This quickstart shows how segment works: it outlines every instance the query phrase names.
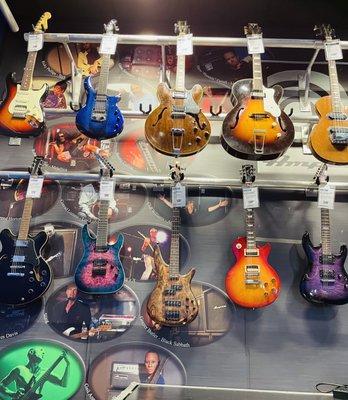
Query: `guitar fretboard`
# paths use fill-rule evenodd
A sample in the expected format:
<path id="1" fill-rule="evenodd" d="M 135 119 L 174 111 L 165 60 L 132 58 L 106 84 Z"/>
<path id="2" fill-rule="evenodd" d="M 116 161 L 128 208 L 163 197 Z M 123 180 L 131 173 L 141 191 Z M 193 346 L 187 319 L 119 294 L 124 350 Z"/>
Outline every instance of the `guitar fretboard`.
<path id="1" fill-rule="evenodd" d="M 107 247 L 108 243 L 108 218 L 109 200 L 101 200 L 100 205 L 98 217 L 97 232 L 96 246 L 96 250 L 103 251 Z"/>
<path id="2" fill-rule="evenodd" d="M 322 207 L 321 212 L 321 235 L 322 251 L 323 255 L 331 256 L 332 255 L 331 246 L 331 239 L 330 224 L 330 220 L 329 209 L 323 209 Z"/>
<path id="3" fill-rule="evenodd" d="M 256 244 L 255 233 L 255 229 L 254 210 L 252 209 L 246 209 L 246 215 L 245 220 L 246 224 L 247 240 L 247 250 L 254 250 L 257 248 Z"/>
<path id="4" fill-rule="evenodd" d="M 35 65 L 37 55 L 37 51 L 33 51 L 35 52 L 29 52 L 28 55 L 25 68 L 24 69 L 23 78 L 22 76 L 21 87 L 20 85 L 21 90 L 29 90 L 31 87 L 33 77 L 33 73 Z"/>
<path id="5" fill-rule="evenodd" d="M 176 82 L 175 87 L 176 91 L 185 91 L 185 55 L 180 55 L 178 56 L 177 57 L 177 63 L 176 78 Z"/>
<path id="6" fill-rule="evenodd" d="M 340 90 L 338 78 L 337 73 L 336 62 L 333 60 L 329 60 L 328 63 L 329 72 L 330 84 L 331 96 L 332 108 L 333 112 L 337 112 L 338 114 L 341 110 L 342 106 L 340 95 Z"/>
<path id="7" fill-rule="evenodd" d="M 32 198 L 26 198 L 25 201 L 21 220 L 18 237 L 19 240 L 27 240 L 28 236 L 30 223 L 32 214 L 33 200 Z"/>
<path id="8" fill-rule="evenodd" d="M 263 86 L 262 69 L 261 58 L 260 54 L 254 54 L 252 55 L 253 61 L 253 91 L 263 92 Z"/>
<path id="9" fill-rule="evenodd" d="M 179 258 L 180 254 L 179 251 L 180 229 L 180 209 L 177 207 L 173 207 L 172 212 L 172 231 L 171 236 L 170 259 L 170 264 L 169 268 L 170 276 L 175 276 L 179 275 Z"/>
<path id="10" fill-rule="evenodd" d="M 97 95 L 106 95 L 107 93 L 107 88 L 109 72 L 110 56 L 110 54 L 103 54 L 101 58 L 101 67 L 98 85 L 97 91 Z"/>

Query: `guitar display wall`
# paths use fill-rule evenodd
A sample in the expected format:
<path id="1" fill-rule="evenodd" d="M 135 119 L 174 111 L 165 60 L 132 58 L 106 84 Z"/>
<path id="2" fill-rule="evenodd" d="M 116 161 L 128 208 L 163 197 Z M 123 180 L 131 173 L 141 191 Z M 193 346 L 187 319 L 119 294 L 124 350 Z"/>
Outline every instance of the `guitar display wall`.
<path id="1" fill-rule="evenodd" d="M 282 287 L 278 301 L 265 309 L 249 310 L 234 306 L 224 292 L 225 275 L 234 261 L 230 248 L 232 241 L 245 232 L 241 191 L 224 187 L 212 189 L 205 185 L 188 189 L 188 201 L 192 201 L 192 208 L 182 210 L 181 243 L 181 274 L 196 267 L 193 289 L 201 310 L 191 325 L 180 328 L 159 328 L 148 317 L 145 305 L 154 284 L 153 279 L 141 279 L 147 266 L 146 253 L 140 251 L 144 237 L 154 228 L 162 234 L 162 254 L 169 261 L 170 211 L 162 199 L 169 198 L 169 188 L 138 184 L 117 184 L 115 195 L 119 213 L 110 219 L 110 234 L 123 233 L 126 241 L 121 255 L 128 279 L 122 293 L 113 299 L 86 298 L 93 319 L 99 319 L 112 328 L 112 334 L 96 329 L 91 340 L 66 335 L 55 323 L 54 306 L 64 300 L 82 251 L 81 230 L 85 220 L 77 205 L 83 186 L 91 185 L 98 191 L 97 182 L 49 182 L 48 188 L 55 187 L 53 197 L 48 190 L 38 202 L 44 202 L 34 213 L 31 225 L 35 232 L 51 222 L 64 240 L 64 257 L 53 258 L 55 279 L 43 299 L 25 309 L 0 308 L 0 380 L 10 371 L 4 363 L 4 355 L 17 349 L 24 364 L 27 349 L 34 346 L 53 346 L 52 362 L 59 357 L 61 349 L 66 348 L 71 359 L 72 371 L 78 372 L 80 388 L 69 386 L 62 398 L 113 400 L 125 384 L 120 381 L 117 371 L 125 364 L 128 369 L 126 384 L 141 377 L 147 351 L 157 352 L 164 363 L 162 375 L 166 384 L 313 391 L 318 381 L 345 382 L 347 365 L 346 334 L 348 330 L 348 306 L 316 306 L 305 301 L 299 291 L 300 279 L 306 267 L 305 256 L 301 246 L 302 234 L 308 229 L 315 243 L 320 242 L 320 213 L 314 197 L 304 191 L 260 190 L 261 207 L 255 210 L 257 239 L 272 244 L 270 262 L 280 276 Z M 80 149 L 73 117 L 47 113 L 48 130 L 43 137 L 24 139 L 20 146 L 9 146 L 7 137 L 0 137 L 0 170 L 25 170 L 32 162 L 33 154 L 45 156 L 44 171 L 65 172 L 98 172 L 99 167 L 93 156 Z M 155 152 L 144 140 L 144 121 L 127 119 L 121 136 L 107 144 L 92 143 L 104 151 L 117 173 L 166 175 L 171 159 Z M 117 59 L 110 73 L 110 88 L 125 90 L 124 99 L 131 96 L 128 106 L 135 109 L 142 103 L 154 105 L 156 81 L 132 72 L 132 54 L 135 66 L 145 64 L 138 58 L 145 57 L 138 47 L 120 49 L 122 64 Z M 213 139 L 202 152 L 181 162 L 187 176 L 226 178 L 238 178 L 242 161 L 228 155 Z M 308 182 L 309 187 L 320 162 L 310 155 L 304 155 L 300 146 L 289 149 L 282 159 L 259 163 L 257 179 L 296 179 Z M 207 49 L 200 49 L 187 73 L 188 87 L 193 81 L 214 89 L 214 97 L 205 96 L 205 108 L 222 99 L 225 85 L 200 71 L 211 62 Z M 298 97 L 293 95 L 293 78 L 299 72 L 290 64 L 279 67 L 265 62 L 269 84 L 280 83 L 286 88 L 283 105 L 288 112 L 300 117 Z M 1 203 L 0 228 L 18 229 L 21 206 L 15 196 L 19 182 L 3 182 L 0 192 Z M 331 219 L 333 248 L 336 252 L 340 243 L 348 242 L 347 195 L 338 195 Z M 315 87 L 310 93 L 311 102 L 318 97 L 318 92 L 328 90 L 328 77 L 325 67 L 316 64 L 312 77 Z M 57 160 L 53 146 L 60 131 L 64 133 L 74 153 L 71 160 Z M 0 65 L 0 77 L 9 69 L 20 70 L 24 62 L 24 48 L 19 47 Z M 46 66 L 49 45 L 37 65 L 35 75 L 40 84 L 53 75 Z M 346 181 L 348 168 L 331 166 L 328 173 L 337 181 Z M 212 131 L 217 137 L 221 128 L 221 122 L 213 122 Z M 60 378 L 65 371 L 62 362 L 56 372 Z M 347 66 L 340 66 L 340 72 L 347 78 Z M 155 55 L 151 52 L 149 66 L 153 67 Z M 54 386 L 47 386 L 45 397 Z M 96 225 L 92 222 L 90 229 L 95 232 Z M 299 69 L 305 69 L 304 60 Z M 70 97 L 66 94 L 66 105 Z"/>

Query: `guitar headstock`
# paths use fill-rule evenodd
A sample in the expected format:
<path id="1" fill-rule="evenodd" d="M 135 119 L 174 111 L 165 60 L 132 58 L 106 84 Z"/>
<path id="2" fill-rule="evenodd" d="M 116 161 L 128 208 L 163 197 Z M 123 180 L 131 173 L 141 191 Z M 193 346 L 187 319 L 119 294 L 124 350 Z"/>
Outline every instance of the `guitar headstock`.
<path id="1" fill-rule="evenodd" d="M 329 181 L 328 172 L 328 168 L 327 164 L 323 163 L 317 170 L 313 178 L 314 179 L 316 184 L 319 185 L 325 183 L 326 183 Z"/>
<path id="2" fill-rule="evenodd" d="M 336 38 L 335 30 L 332 28 L 330 24 L 321 24 L 319 25 L 315 25 L 314 30 L 316 37 L 320 38 L 320 39 L 328 41 Z"/>
<path id="3" fill-rule="evenodd" d="M 244 27 L 244 32 L 246 36 L 262 35 L 262 30 L 260 26 L 256 23 L 249 23 L 245 26 Z"/>
<path id="4" fill-rule="evenodd" d="M 176 183 L 177 183 L 183 180 L 184 178 L 184 174 L 182 170 L 182 169 L 178 163 L 175 163 L 175 165 L 170 165 L 170 175 L 172 180 Z"/>
<path id="5" fill-rule="evenodd" d="M 113 175 L 115 171 L 115 169 L 113 165 L 104 157 L 99 154 L 96 153 L 95 155 L 98 162 L 99 162 L 100 168 L 100 174 L 101 178 L 110 177 L 110 179 Z"/>
<path id="6" fill-rule="evenodd" d="M 240 171 L 241 175 L 241 180 L 243 184 L 248 185 L 250 186 L 255 180 L 255 168 L 254 166 L 250 164 L 245 164 L 247 165 L 242 165 L 242 167 Z"/>
<path id="7" fill-rule="evenodd" d="M 119 31 L 118 23 L 116 19 L 112 19 L 106 24 L 104 24 L 105 33 L 108 34 L 113 34 Z"/>
<path id="8" fill-rule="evenodd" d="M 42 175 L 43 173 L 41 169 L 42 166 L 44 161 L 44 157 L 42 156 L 36 156 L 33 161 L 32 165 L 28 169 L 29 173 L 33 176 L 38 175 Z"/>
<path id="9" fill-rule="evenodd" d="M 49 12 L 44 12 L 46 13 L 42 14 L 40 18 L 37 22 L 35 26 L 33 26 L 34 32 L 37 33 L 41 33 L 47 30 L 48 28 L 48 21 L 51 17 L 51 13 Z"/>
<path id="10" fill-rule="evenodd" d="M 186 35 L 190 33 L 190 28 L 186 21 L 178 21 L 178 22 L 174 24 L 174 29 L 175 33 L 179 35 L 179 36 Z"/>

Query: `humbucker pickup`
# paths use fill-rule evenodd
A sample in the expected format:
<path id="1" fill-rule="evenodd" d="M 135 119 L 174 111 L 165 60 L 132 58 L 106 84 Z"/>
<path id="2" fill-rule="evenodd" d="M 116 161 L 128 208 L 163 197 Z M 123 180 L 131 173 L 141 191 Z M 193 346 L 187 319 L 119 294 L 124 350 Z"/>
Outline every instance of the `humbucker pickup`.
<path id="1" fill-rule="evenodd" d="M 329 129 L 331 143 L 334 144 L 342 144 L 347 145 L 348 143 L 348 127 L 336 127 L 331 126 Z"/>
<path id="2" fill-rule="evenodd" d="M 347 120 L 347 115 L 345 113 L 337 112 L 334 112 L 330 113 L 326 116 L 331 120 L 338 120 L 342 121 Z"/>
<path id="3" fill-rule="evenodd" d="M 18 247 L 28 247 L 28 240 L 23 240 L 17 239 L 15 243 L 15 246 Z"/>
<path id="4" fill-rule="evenodd" d="M 12 262 L 16 263 L 17 262 L 25 262 L 25 256 L 23 255 L 13 255 Z"/>
<path id="5" fill-rule="evenodd" d="M 173 320 L 173 321 L 181 319 L 180 318 L 180 312 L 178 311 L 167 311 L 166 310 L 165 315 L 166 320 Z"/>
<path id="6" fill-rule="evenodd" d="M 181 307 L 181 301 L 175 300 L 165 300 L 164 304 L 166 305 L 164 306 L 177 307 Z"/>

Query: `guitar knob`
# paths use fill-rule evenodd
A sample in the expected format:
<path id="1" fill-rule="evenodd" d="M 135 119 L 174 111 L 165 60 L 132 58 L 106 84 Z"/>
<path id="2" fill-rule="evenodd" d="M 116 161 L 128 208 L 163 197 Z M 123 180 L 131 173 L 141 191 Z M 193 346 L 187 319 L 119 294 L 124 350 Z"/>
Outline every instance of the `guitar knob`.
<path id="1" fill-rule="evenodd" d="M 194 126 L 193 131 L 195 134 L 198 132 L 198 128 L 196 127 L 195 128 Z"/>
<path id="2" fill-rule="evenodd" d="M 272 288 L 271 291 L 272 294 L 276 294 L 276 289 L 274 288 Z"/>
<path id="3" fill-rule="evenodd" d="M 195 143 L 200 143 L 202 139 L 200 138 L 202 137 L 197 136 L 195 140 L 197 142 Z"/>
<path id="4" fill-rule="evenodd" d="M 270 296 L 269 295 L 269 293 L 265 292 L 264 295 L 266 297 Z"/>
<path id="5" fill-rule="evenodd" d="M 33 294 L 34 292 L 34 290 L 33 289 L 29 289 L 28 292 L 28 294 Z"/>
<path id="6" fill-rule="evenodd" d="M 267 288 L 269 284 L 266 282 L 265 284 L 264 282 L 264 287 Z"/>
<path id="7" fill-rule="evenodd" d="M 346 290 L 348 288 L 348 284 L 346 284 L 344 286 Z"/>
<path id="8" fill-rule="evenodd" d="M 46 285 L 46 283 L 45 282 L 41 282 L 40 285 L 41 287 L 45 287 Z"/>
<path id="9" fill-rule="evenodd" d="M 47 274 L 47 272 L 48 271 L 44 270 L 40 273 L 44 276 L 48 275 Z"/>
<path id="10" fill-rule="evenodd" d="M 342 279 L 342 274 L 338 274 L 338 279 Z"/>
<path id="11" fill-rule="evenodd" d="M 204 121 L 202 124 L 202 129 L 205 129 L 207 125 Z"/>
<path id="12" fill-rule="evenodd" d="M 277 125 L 276 121 L 275 123 L 274 121 L 271 125 L 272 128 L 275 128 Z"/>
<path id="13" fill-rule="evenodd" d="M 207 131 L 204 132 L 205 138 L 207 140 L 208 140 L 210 136 L 210 133 Z"/>
<path id="14" fill-rule="evenodd" d="M 271 281 L 272 284 L 274 285 L 276 282 L 275 278 L 272 278 Z"/>
<path id="15" fill-rule="evenodd" d="M 29 280 L 29 282 L 32 282 L 30 283 L 34 282 L 34 278 L 32 277 L 30 277 Z"/>

